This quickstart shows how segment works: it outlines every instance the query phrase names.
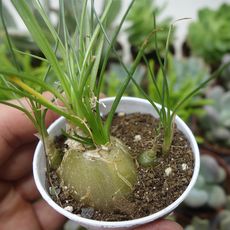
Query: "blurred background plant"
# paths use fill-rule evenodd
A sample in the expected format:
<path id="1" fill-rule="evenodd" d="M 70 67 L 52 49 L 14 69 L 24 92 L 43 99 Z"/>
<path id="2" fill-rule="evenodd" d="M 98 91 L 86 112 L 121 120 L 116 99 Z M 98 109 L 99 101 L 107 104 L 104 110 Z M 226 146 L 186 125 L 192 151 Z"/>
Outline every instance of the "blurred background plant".
<path id="1" fill-rule="evenodd" d="M 44 57 L 38 46 L 36 45 L 28 31 L 18 26 L 17 20 L 14 16 L 12 11 L 7 7 L 6 1 L 2 1 L 2 10 L 4 18 L 4 22 L 9 34 L 9 36 L 16 54 L 16 58 L 19 63 L 21 70 L 26 72 L 36 77 L 47 76 L 43 79 L 47 83 L 58 86 L 57 80 L 45 61 Z M 9 50 L 6 46 L 7 43 L 6 40 L 3 21 L 0 16 L 0 63 L 6 67 L 13 67 L 13 61 L 11 55 L 9 54 Z M 65 13 L 66 20 L 65 21 L 67 27 L 70 32 L 70 36 L 72 36 L 76 27 L 76 9 L 73 9 L 73 0 L 68 1 L 64 1 Z M 43 7 L 48 18 L 48 19 L 52 21 L 55 28 L 59 33 L 61 39 L 64 39 L 61 32 L 62 26 L 58 28 L 57 19 L 59 13 L 57 7 L 53 6 L 52 0 L 43 0 Z M 111 38 L 115 30 L 116 25 L 114 22 L 119 13 L 121 9 L 121 0 L 114 0 L 111 9 L 106 25 L 106 29 Z M 42 29 L 46 37 L 49 42 L 53 42 L 50 35 L 49 30 L 47 26 L 39 13 L 36 8 L 31 1 L 27 1 L 32 12 Z M 12 99 L 18 97 L 17 95 L 1 90 L 0 93 L 0 98 L 5 100 Z M 0 75 L 0 86 L 4 86 L 5 83 L 2 77 Z M 104 51 L 108 47 L 108 43 L 104 43 Z M 102 9 L 104 9 L 106 5 L 106 1 L 107 0 L 103 1 L 103 5 Z M 28 85 L 34 87 L 32 82 L 28 82 Z M 82 1 L 79 1 L 79 4 L 82 4 Z M 80 11 L 77 15 L 81 15 Z M 116 57 L 113 55 L 111 59 Z M 53 43 L 54 48 L 56 43 Z M 80 6 L 77 10 L 82 8 Z"/>
<path id="2" fill-rule="evenodd" d="M 185 227 L 185 230 L 210 230 L 210 224 L 208 219 L 203 219 L 196 216 L 192 218 L 191 224 Z"/>
<path id="3" fill-rule="evenodd" d="M 102 91 L 106 96 L 113 97 L 116 95 L 119 90 L 121 84 L 127 75 L 126 71 L 124 69 L 120 64 L 116 63 L 111 63 L 108 70 L 105 74 L 104 80 L 102 86 Z M 144 66 L 139 65 L 133 77 L 136 81 L 139 85 L 140 84 L 146 74 Z M 127 88 L 125 94 L 123 95 L 130 96 L 143 97 L 140 91 L 131 83 Z"/>
<path id="4" fill-rule="evenodd" d="M 176 105 L 180 98 L 183 98 L 190 90 L 195 88 L 202 82 L 208 79 L 210 75 L 208 69 L 201 60 L 192 57 L 187 59 L 179 59 L 169 54 L 168 65 L 168 71 L 167 76 L 169 84 L 169 89 L 171 97 L 170 101 L 172 109 Z M 203 98 L 203 94 L 204 90 L 200 90 L 198 94 L 194 96 L 185 102 L 180 108 L 177 113 L 184 121 L 189 122 L 192 116 L 200 116 L 204 113 L 203 106 L 209 104 L 210 100 Z M 147 88 L 148 95 L 150 95 L 157 103 L 159 100 L 156 92 L 151 84 L 146 84 Z M 160 72 L 159 70 L 156 76 L 156 81 L 159 89 L 162 90 L 163 79 L 161 70 Z M 151 74 L 148 74 L 148 81 L 150 81 Z M 154 63 L 149 64 L 154 68 Z"/>
<path id="5" fill-rule="evenodd" d="M 45 83 L 51 84 L 55 84 L 55 79 L 54 75 L 52 71 L 47 72 L 48 66 L 48 64 L 41 58 L 37 59 L 38 57 L 34 58 L 39 61 L 39 65 L 35 67 L 35 66 L 32 65 L 32 60 L 33 58 L 29 52 L 24 53 L 16 52 L 16 57 L 18 61 L 19 66 L 21 70 L 37 79 L 43 79 Z M 5 44 L 0 44 L 0 64 L 6 68 L 14 68 L 14 64 L 12 60 L 12 58 L 9 53 L 9 50 Z M 18 98 L 18 95 L 2 90 L 0 90 L 0 100 L 6 100 Z M 0 86 L 5 86 L 6 83 L 3 77 L 0 74 Z M 31 82 L 27 82 L 28 85 L 36 90 L 38 90 L 35 85 Z"/>
<path id="6" fill-rule="evenodd" d="M 32 38 L 26 29 L 22 29 L 19 25 L 16 20 L 17 20 L 14 16 L 14 12 L 10 10 L 9 9 L 6 5 L 7 5 L 5 0 L 2 4 L 3 10 L 3 14 L 6 26 L 7 26 L 9 35 L 13 43 L 16 48 L 22 51 L 29 51 L 35 54 L 41 54 L 41 53 L 37 45 L 34 43 Z M 32 1 L 27 1 L 34 16 L 41 26 L 47 37 L 48 35 L 48 29 L 44 22 L 33 5 Z M 51 7 L 50 0 L 44 0 L 43 5 L 44 3 L 44 8 L 49 18 L 51 14 L 57 14 L 57 11 Z M 4 30 L 2 21 L 0 18 L 0 41 L 4 43 Z M 71 19 L 71 15 L 70 13 L 70 17 Z"/>
<path id="7" fill-rule="evenodd" d="M 191 48 L 192 54 L 202 57 L 206 62 L 214 67 L 214 68 L 220 64 L 224 55 L 230 52 L 230 31 L 229 27 L 230 15 L 230 5 L 226 4 L 222 4 L 217 10 L 213 10 L 208 8 L 201 9 L 198 13 L 198 20 L 190 24 L 188 31 L 188 35 L 187 40 L 188 44 Z"/>
<path id="8" fill-rule="evenodd" d="M 225 91 L 223 87 L 219 86 L 215 86 L 206 92 L 206 98 L 212 100 L 212 104 L 207 105 L 203 108 L 206 112 L 202 118 L 200 119 L 199 124 L 201 128 L 201 131 L 203 135 L 206 140 L 212 143 L 218 144 L 219 146 L 229 148 L 230 146 L 230 91 Z"/>
<path id="9" fill-rule="evenodd" d="M 194 188 L 193 188 L 184 202 L 188 207 L 194 208 L 198 208 L 202 207 L 207 206 L 216 210 L 223 207 L 227 201 L 227 197 L 226 192 L 222 186 L 222 185 L 226 178 L 226 173 L 224 169 L 217 162 L 214 158 L 208 155 L 202 155 L 201 158 L 201 163 L 199 176 Z"/>
<path id="10" fill-rule="evenodd" d="M 230 222 L 230 196 L 228 196 L 226 200 L 226 203 L 224 209 L 221 210 L 217 213 L 218 214 L 211 219 L 203 218 L 196 216 L 193 217 L 191 223 L 185 227 L 185 230 L 225 230 L 229 230 Z"/>
<path id="11" fill-rule="evenodd" d="M 176 58 L 169 54 L 168 67 L 168 76 L 169 87 L 171 98 L 171 107 L 173 108 L 179 100 L 179 99 L 184 97 L 190 89 L 195 88 L 203 81 L 207 80 L 209 76 L 209 71 L 202 61 L 196 58 L 180 59 Z M 184 103 L 182 107 L 179 109 L 177 114 L 184 120 L 187 122 L 189 122 L 192 116 L 201 116 L 206 112 L 202 109 L 204 105 L 210 104 L 211 100 L 203 98 L 203 93 L 202 89 L 199 93 Z M 115 96 L 123 79 L 126 77 L 126 73 L 122 67 L 118 64 L 112 64 L 109 69 L 106 73 L 105 79 L 103 85 L 103 93 L 108 96 Z M 142 65 L 140 65 L 135 72 L 134 77 L 137 83 L 142 85 L 146 93 L 156 102 L 160 103 L 159 98 L 154 87 L 151 83 L 151 77 L 150 70 L 146 70 L 146 68 Z M 131 83 L 126 91 L 126 95 L 130 96 L 139 97 L 143 97 L 140 91 Z M 156 81 L 158 86 L 161 91 L 162 89 L 163 81 L 162 72 L 159 70 L 156 76 Z M 154 68 L 154 61 L 150 59 L 151 73 L 155 72 Z"/>
<path id="12" fill-rule="evenodd" d="M 229 91 L 230 89 L 230 67 L 227 67 L 223 72 L 221 75 L 219 80 L 218 83 L 219 84 L 227 91 Z M 228 55 L 226 55 L 224 56 L 222 62 L 223 60 L 223 63 L 229 62 L 230 60 L 230 54 Z"/>
<path id="13" fill-rule="evenodd" d="M 226 204 L 225 209 L 221 210 L 218 214 L 216 218 L 216 222 L 217 226 L 221 229 L 219 230 L 228 230 L 230 225 L 230 197 L 228 196 Z"/>
<path id="14" fill-rule="evenodd" d="M 229 184 L 230 176 L 230 172 L 228 164 L 219 156 L 215 154 L 211 153 L 207 151 L 202 151 L 201 158 L 201 163 L 199 176 L 194 188 L 191 191 L 183 204 L 178 207 L 175 212 L 175 217 L 176 221 L 180 223 L 187 230 L 225 230 L 229 228 L 224 228 L 230 219 L 230 211 L 230 189 Z M 227 214 L 221 214 L 222 212 Z"/>
<path id="15" fill-rule="evenodd" d="M 157 22 L 158 28 L 161 28 L 161 31 L 158 32 L 157 43 L 158 41 L 158 48 L 162 57 L 163 55 L 165 46 L 167 38 L 169 26 L 172 21 L 170 17 L 165 18 L 162 20 L 158 20 L 164 9 L 166 5 L 160 6 L 153 0 L 143 0 L 141 1 L 136 1 L 131 9 L 127 18 L 128 25 L 126 30 L 129 42 L 131 46 L 131 49 L 135 56 L 139 49 L 139 46 L 150 33 L 154 27 L 154 23 L 153 16 L 155 15 Z M 151 42 L 148 46 L 145 51 L 145 55 L 151 59 L 156 56 L 155 51 L 156 47 L 154 42 Z M 171 37 L 170 43 L 172 48 L 173 40 L 174 36 Z"/>

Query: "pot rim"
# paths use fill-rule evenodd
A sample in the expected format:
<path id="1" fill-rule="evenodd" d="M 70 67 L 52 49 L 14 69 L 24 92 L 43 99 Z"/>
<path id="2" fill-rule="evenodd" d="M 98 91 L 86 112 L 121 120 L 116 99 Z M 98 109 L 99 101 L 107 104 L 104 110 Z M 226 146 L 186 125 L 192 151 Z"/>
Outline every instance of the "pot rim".
<path id="1" fill-rule="evenodd" d="M 89 226 L 104 228 L 127 228 L 145 224 L 153 221 L 163 217 L 173 211 L 186 197 L 194 185 L 196 181 L 199 172 L 200 162 L 200 156 L 198 146 L 194 136 L 191 131 L 188 127 L 182 120 L 182 119 L 177 116 L 176 115 L 175 120 L 176 124 L 180 124 L 183 129 L 183 133 L 186 133 L 187 139 L 188 139 L 188 135 L 190 140 L 188 140 L 193 148 L 194 164 L 193 174 L 189 184 L 181 196 L 168 206 L 161 210 L 148 216 L 132 220 L 122 221 L 100 221 L 89 219 L 84 218 L 80 216 L 67 211 L 52 200 L 45 188 L 43 186 L 41 182 L 39 174 L 39 170 L 37 166 L 38 162 L 40 159 L 40 155 L 43 154 L 43 145 L 40 140 L 35 151 L 33 162 L 33 171 L 35 183 L 39 191 L 46 202 L 57 211 L 68 218 L 79 223 L 81 225 L 91 227 Z M 131 97 L 122 97 L 121 102 L 136 102 L 144 104 L 151 104 L 147 100 L 139 98 Z M 61 122 L 64 122 L 65 118 L 61 117 L 53 122 L 48 129 L 49 132 L 56 126 Z M 111 102 L 115 97 L 109 97 L 100 100 L 100 102 L 105 103 Z M 156 103 L 159 108 L 162 106 Z"/>

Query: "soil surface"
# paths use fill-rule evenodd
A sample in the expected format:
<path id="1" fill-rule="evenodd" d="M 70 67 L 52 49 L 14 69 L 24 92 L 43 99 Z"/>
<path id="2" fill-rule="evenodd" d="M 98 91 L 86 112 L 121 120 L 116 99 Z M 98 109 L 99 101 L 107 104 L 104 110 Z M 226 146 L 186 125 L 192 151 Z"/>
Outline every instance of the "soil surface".
<path id="1" fill-rule="evenodd" d="M 114 118 L 111 130 L 112 135 L 122 140 L 124 144 L 126 144 L 130 151 L 130 153 L 136 162 L 138 169 L 138 180 L 135 186 L 133 193 L 127 197 L 128 202 L 125 202 L 117 205 L 117 210 L 112 212 L 103 212 L 90 207 L 84 207 L 78 202 L 74 201 L 74 199 L 64 193 L 60 187 L 58 178 L 55 172 L 48 172 L 50 193 L 55 202 L 56 202 L 67 210 L 84 217 L 97 220 L 112 221 L 130 220 L 146 216 L 154 213 L 166 207 L 176 200 L 184 191 L 188 185 L 193 173 L 194 161 L 191 148 L 182 133 L 176 129 L 172 145 L 169 154 L 162 156 L 161 151 L 162 136 L 157 128 L 158 126 L 158 121 L 150 115 L 134 113 L 129 115 L 119 114 Z M 139 165 L 136 159 L 138 158 L 139 154 L 146 150 L 150 149 L 153 147 L 157 147 L 158 151 L 158 158 L 153 167 L 145 168 Z M 122 209 L 118 207 L 122 205 Z"/>

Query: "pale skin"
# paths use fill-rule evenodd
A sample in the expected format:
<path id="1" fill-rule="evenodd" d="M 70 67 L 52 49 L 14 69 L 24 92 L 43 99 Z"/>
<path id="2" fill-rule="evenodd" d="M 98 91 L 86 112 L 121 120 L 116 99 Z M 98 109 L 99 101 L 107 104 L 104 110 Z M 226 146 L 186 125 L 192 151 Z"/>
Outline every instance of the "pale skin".
<path id="1" fill-rule="evenodd" d="M 0 229 L 3 230 L 56 230 L 61 229 L 66 220 L 63 216 L 58 213 L 53 209 L 43 200 L 41 198 L 36 188 L 32 174 L 32 160 L 35 147 L 38 141 L 36 136 L 34 135 L 36 132 L 32 124 L 22 112 L 4 105 L 0 105 Z M 181 226 L 174 222 L 166 220 L 161 220 L 135 229 L 138 230 L 182 230 Z M 52 113 L 48 113 L 46 121 L 48 125 L 58 117 Z"/>

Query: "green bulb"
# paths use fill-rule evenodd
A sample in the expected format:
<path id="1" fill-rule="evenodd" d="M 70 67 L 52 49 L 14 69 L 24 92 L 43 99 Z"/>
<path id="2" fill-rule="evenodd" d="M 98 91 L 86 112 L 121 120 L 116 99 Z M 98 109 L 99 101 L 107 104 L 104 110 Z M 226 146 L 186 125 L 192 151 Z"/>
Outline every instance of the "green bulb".
<path id="1" fill-rule="evenodd" d="M 82 152 L 76 149 L 69 149 L 65 154 L 61 164 L 58 170 L 59 177 L 61 178 L 61 183 L 76 200 L 80 201 L 84 204 L 103 210 L 107 210 L 116 206 L 116 202 L 123 199 L 132 192 L 134 185 L 137 180 L 137 174 L 135 165 L 126 148 L 117 138 L 111 138 L 111 142 L 102 148 L 93 150 L 89 150 Z"/>
<path id="2" fill-rule="evenodd" d="M 156 155 L 156 151 L 155 153 L 154 149 L 149 149 L 151 150 L 148 150 L 140 154 L 139 158 L 138 156 L 138 161 L 140 165 L 144 167 L 148 167 L 153 166 L 156 161 L 157 156 Z"/>

